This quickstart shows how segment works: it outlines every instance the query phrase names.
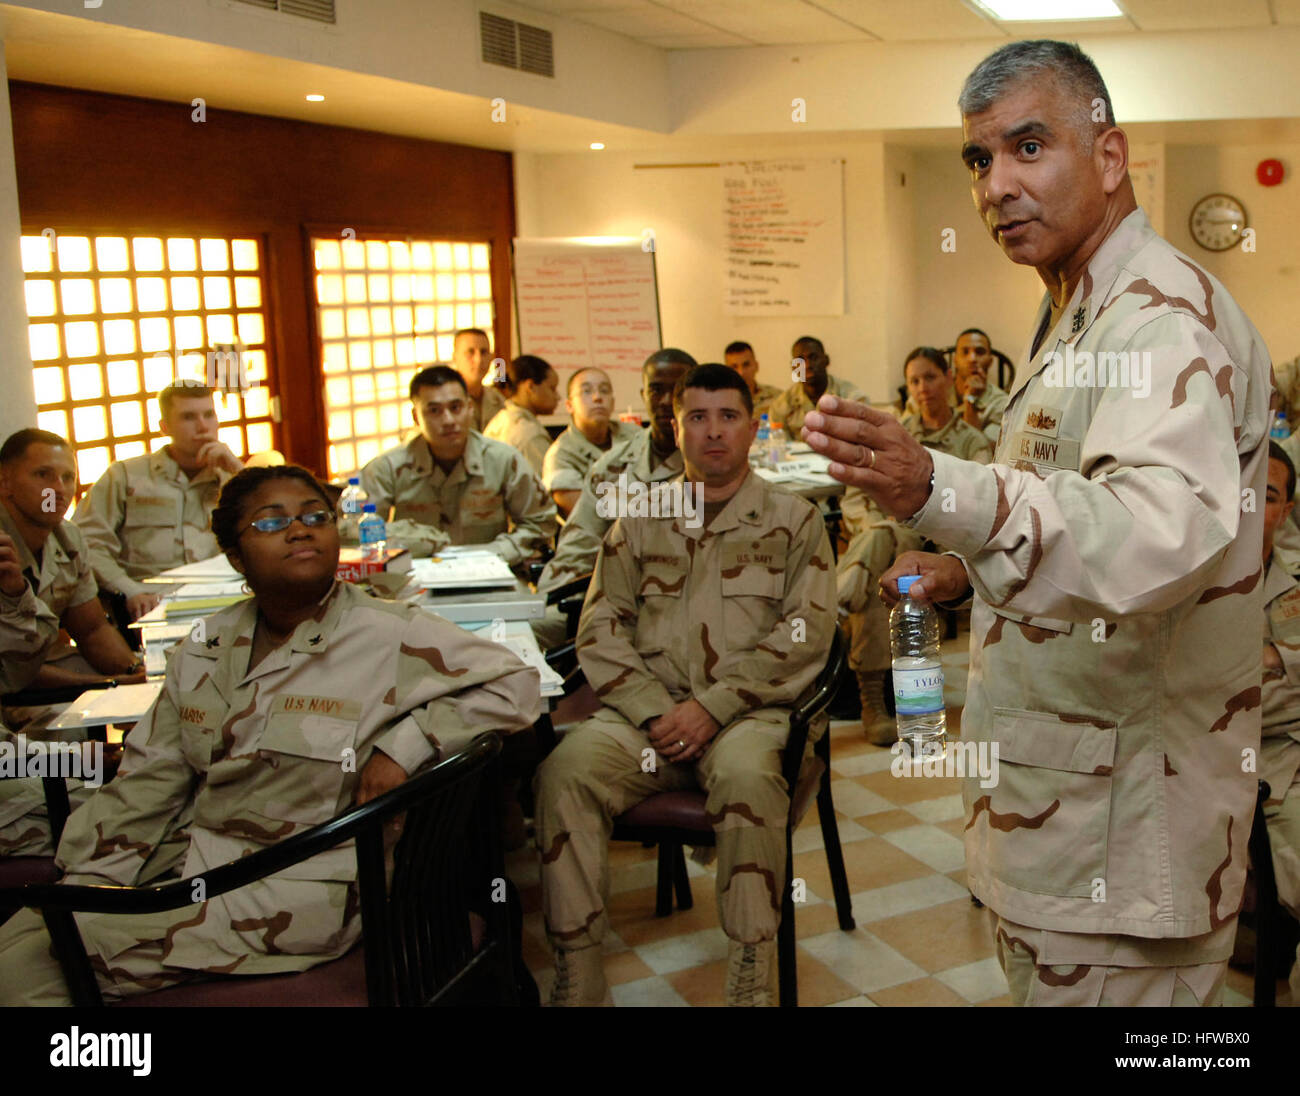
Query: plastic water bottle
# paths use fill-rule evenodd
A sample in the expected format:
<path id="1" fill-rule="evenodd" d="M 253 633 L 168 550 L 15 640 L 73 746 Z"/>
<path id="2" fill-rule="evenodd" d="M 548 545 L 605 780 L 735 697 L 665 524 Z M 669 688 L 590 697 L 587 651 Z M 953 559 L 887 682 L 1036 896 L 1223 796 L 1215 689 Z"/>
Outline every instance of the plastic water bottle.
<path id="1" fill-rule="evenodd" d="M 363 561 L 382 561 L 386 559 L 387 540 L 385 523 L 376 512 L 376 504 L 366 502 L 363 507 L 363 515 L 360 522 L 360 540 Z"/>
<path id="2" fill-rule="evenodd" d="M 1290 435 L 1290 431 L 1288 421 L 1283 411 L 1279 410 L 1276 414 L 1270 432 L 1270 437 L 1275 440 L 1286 440 Z"/>
<path id="3" fill-rule="evenodd" d="M 946 717 L 943 694 L 944 677 L 941 662 L 938 618 L 932 606 L 914 601 L 909 594 L 910 587 L 922 576 L 908 575 L 897 579 L 901 599 L 890 614 L 893 681 L 899 739 L 909 751 L 913 760 L 943 757 L 946 750 Z"/>
<path id="4" fill-rule="evenodd" d="M 351 477 L 340 497 L 340 515 L 338 525 L 340 538 L 348 543 L 358 542 L 360 537 L 359 526 L 367 496 L 360 486 L 359 477 Z"/>
<path id="5" fill-rule="evenodd" d="M 756 435 L 756 444 L 764 448 L 770 440 L 771 432 L 768 415 L 765 413 L 760 416 L 758 429 Z"/>

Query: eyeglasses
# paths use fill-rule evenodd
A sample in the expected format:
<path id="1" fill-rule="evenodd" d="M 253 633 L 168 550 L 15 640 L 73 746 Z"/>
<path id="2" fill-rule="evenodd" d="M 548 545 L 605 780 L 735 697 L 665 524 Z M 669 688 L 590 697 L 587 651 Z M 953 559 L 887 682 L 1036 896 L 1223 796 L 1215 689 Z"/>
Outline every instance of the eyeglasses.
<path id="1" fill-rule="evenodd" d="M 331 510 L 322 509 L 294 516 L 280 515 L 267 517 L 255 520 L 249 523 L 248 527 L 263 533 L 276 533 L 288 529 L 294 521 L 299 521 L 306 527 L 315 527 L 333 524 L 337 518 Z"/>

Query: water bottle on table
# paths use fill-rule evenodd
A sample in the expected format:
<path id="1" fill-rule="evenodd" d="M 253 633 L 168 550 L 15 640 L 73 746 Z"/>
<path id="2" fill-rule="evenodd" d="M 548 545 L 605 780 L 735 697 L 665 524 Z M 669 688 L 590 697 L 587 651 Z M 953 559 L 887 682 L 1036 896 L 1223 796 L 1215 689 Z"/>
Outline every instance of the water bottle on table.
<path id="1" fill-rule="evenodd" d="M 890 614 L 893 683 L 899 739 L 913 760 L 943 757 L 946 749 L 946 717 L 943 694 L 944 679 L 941 660 L 938 618 L 932 606 L 913 600 L 908 591 L 921 575 L 904 575 L 897 580 L 901 599 Z"/>
<path id="2" fill-rule="evenodd" d="M 360 522 L 360 541 L 363 560 L 382 561 L 386 559 L 387 540 L 385 523 L 376 512 L 376 504 L 366 503 L 363 508 L 363 515 Z"/>
<path id="3" fill-rule="evenodd" d="M 367 495 L 360 486 L 359 477 L 351 477 L 341 495 L 339 506 L 340 513 L 338 524 L 340 539 L 347 543 L 359 542 L 359 525 Z"/>

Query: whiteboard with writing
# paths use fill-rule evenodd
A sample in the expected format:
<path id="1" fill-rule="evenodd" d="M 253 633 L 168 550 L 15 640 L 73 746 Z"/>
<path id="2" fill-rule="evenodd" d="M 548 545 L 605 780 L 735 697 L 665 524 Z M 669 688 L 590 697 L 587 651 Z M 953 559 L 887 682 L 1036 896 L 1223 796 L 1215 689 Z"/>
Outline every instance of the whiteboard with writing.
<path id="1" fill-rule="evenodd" d="M 723 165 L 723 214 L 726 249 L 726 279 L 723 289 L 726 313 L 745 316 L 802 315 L 842 315 L 844 308 L 844 262 L 842 162 L 828 159 L 738 162 Z"/>
<path id="2" fill-rule="evenodd" d="M 573 238 L 516 238 L 513 242 L 513 271 L 520 352 L 542 357 L 563 375 L 577 369 L 596 366 L 613 373 L 638 372 L 647 357 L 661 346 L 655 258 L 651 243 L 644 250 L 641 238 L 581 237 Z"/>

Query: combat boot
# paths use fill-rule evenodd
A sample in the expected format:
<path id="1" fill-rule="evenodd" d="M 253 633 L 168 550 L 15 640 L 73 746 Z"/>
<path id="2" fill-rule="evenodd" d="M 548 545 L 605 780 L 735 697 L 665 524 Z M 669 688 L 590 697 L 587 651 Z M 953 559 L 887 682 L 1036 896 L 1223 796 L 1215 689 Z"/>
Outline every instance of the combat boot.
<path id="1" fill-rule="evenodd" d="M 778 966 L 776 941 L 772 940 L 749 944 L 731 940 L 729 944 L 725 1002 L 726 1006 L 755 1007 L 775 1006 L 778 1002 L 776 979 Z"/>
<path id="2" fill-rule="evenodd" d="M 600 946 L 590 946 L 582 949 L 571 949 L 554 948 L 555 969 L 556 975 L 549 1002 L 552 1007 L 577 1007 L 611 1005 L 612 999 L 604 976 L 602 950 Z"/>
<path id="3" fill-rule="evenodd" d="M 897 727 L 895 719 L 889 715 L 885 705 L 884 687 L 887 671 L 858 671 L 857 675 L 862 707 L 861 719 L 865 734 L 870 743 L 881 746 L 892 745 L 897 739 Z"/>

